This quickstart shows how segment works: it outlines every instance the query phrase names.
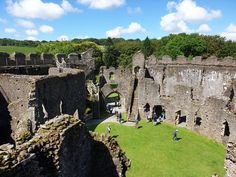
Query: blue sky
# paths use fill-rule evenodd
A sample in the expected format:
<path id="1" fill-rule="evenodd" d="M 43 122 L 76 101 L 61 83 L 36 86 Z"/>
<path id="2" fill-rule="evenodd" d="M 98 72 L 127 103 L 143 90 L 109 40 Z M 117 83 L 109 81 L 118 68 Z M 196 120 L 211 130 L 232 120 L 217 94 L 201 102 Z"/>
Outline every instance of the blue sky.
<path id="1" fill-rule="evenodd" d="M 138 38 L 143 39 L 147 36 L 151 38 L 159 38 L 167 35 L 171 33 L 179 33 L 183 32 L 190 33 L 198 33 L 212 35 L 220 35 L 232 40 L 236 40 L 236 21 L 235 14 L 236 4 L 235 0 L 145 0 L 0 0 L 0 38 L 30 39 L 33 40 L 69 40 L 75 38 L 83 38 L 92 37 L 96 38 L 117 37 L 122 37 L 126 39 L 130 38 L 134 39 Z"/>

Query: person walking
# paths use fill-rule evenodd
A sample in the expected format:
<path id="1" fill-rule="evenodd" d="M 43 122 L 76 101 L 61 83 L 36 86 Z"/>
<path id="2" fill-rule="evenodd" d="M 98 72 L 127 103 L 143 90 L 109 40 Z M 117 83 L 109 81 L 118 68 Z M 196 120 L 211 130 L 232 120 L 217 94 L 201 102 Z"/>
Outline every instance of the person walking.
<path id="1" fill-rule="evenodd" d="M 107 135 L 110 135 L 111 129 L 110 125 L 108 125 L 107 128 Z"/>
<path id="2" fill-rule="evenodd" d="M 121 125 L 122 121 L 122 116 L 121 112 L 118 112 L 118 121 Z"/>
<path id="3" fill-rule="evenodd" d="M 176 141 L 178 141 L 177 134 L 178 130 L 175 130 L 173 133 L 172 139 Z"/>
<path id="4" fill-rule="evenodd" d="M 139 119 L 138 118 L 138 113 L 135 118 L 135 127 L 138 128 Z"/>

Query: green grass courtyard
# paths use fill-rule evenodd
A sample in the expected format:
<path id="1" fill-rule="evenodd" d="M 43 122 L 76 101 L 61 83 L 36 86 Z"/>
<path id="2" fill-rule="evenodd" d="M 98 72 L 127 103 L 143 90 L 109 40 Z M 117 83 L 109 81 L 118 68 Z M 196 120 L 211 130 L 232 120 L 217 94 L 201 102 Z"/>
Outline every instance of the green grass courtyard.
<path id="1" fill-rule="evenodd" d="M 112 129 L 111 132 L 111 136 L 117 136 L 116 139 L 121 147 L 126 153 L 127 157 L 132 160 L 131 167 L 127 172 L 127 177 L 209 177 L 214 173 L 219 174 L 219 177 L 223 177 L 225 173 L 224 168 L 224 160 L 226 152 L 224 146 L 214 141 L 183 128 L 178 128 L 178 137 L 181 138 L 178 142 L 172 140 L 172 133 L 176 128 L 176 127 L 163 123 L 159 125 L 155 126 L 151 123 L 147 123 L 142 120 L 140 124 L 141 128 L 137 129 L 133 127 L 124 126 L 114 123 L 109 123 Z M 105 123 L 90 127 L 91 130 L 98 132 L 105 133 L 108 123 Z"/>

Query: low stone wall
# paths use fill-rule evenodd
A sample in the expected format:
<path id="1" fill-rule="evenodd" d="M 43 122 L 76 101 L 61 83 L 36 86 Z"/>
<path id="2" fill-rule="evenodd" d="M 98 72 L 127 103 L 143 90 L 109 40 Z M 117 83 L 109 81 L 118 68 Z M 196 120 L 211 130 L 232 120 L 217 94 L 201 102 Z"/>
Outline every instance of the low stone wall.
<path id="1" fill-rule="evenodd" d="M 5 149 L 0 147 L 0 176 L 3 177 L 31 177 L 32 173 L 36 177 L 51 177 L 55 176 L 62 177 L 115 177 L 124 177 L 126 171 L 130 164 L 130 162 L 119 147 L 116 141 L 113 139 L 104 135 L 96 134 L 90 135 L 83 123 L 79 120 L 67 115 L 62 115 L 47 122 L 39 128 L 34 137 L 29 141 L 15 148 L 5 145 Z"/>

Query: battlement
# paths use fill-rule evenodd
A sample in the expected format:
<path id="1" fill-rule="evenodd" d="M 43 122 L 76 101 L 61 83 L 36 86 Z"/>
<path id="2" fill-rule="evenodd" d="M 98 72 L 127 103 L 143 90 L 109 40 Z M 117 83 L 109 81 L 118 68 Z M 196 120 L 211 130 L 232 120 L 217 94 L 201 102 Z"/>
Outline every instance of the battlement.
<path id="1" fill-rule="evenodd" d="M 90 63 L 94 60 L 92 57 L 93 50 L 89 49 L 81 54 L 73 53 L 72 53 L 68 55 L 61 53 L 59 53 L 55 55 L 47 53 L 38 54 L 34 53 L 29 53 L 31 54 L 26 55 L 22 53 L 15 52 L 11 54 L 6 53 L 4 52 L 0 52 L 0 69 L 3 68 L 25 67 L 41 67 L 46 66 L 44 67 L 52 66 L 56 66 L 56 60 L 60 62 L 61 62 L 63 58 L 65 60 L 67 65 L 70 66 L 82 65 L 86 65 Z"/>
<path id="2" fill-rule="evenodd" d="M 149 59 L 145 62 L 146 66 L 148 66 L 150 67 L 154 65 L 167 65 L 165 64 L 172 65 L 193 65 L 212 66 L 221 66 L 232 67 L 236 67 L 236 59 L 232 57 L 226 57 L 222 59 L 215 56 L 211 56 L 206 59 L 203 59 L 202 56 L 197 56 L 192 59 L 193 60 L 188 60 L 187 58 L 183 56 L 179 56 L 174 59 L 169 56 L 163 56 L 162 58 L 158 59 L 154 56 L 153 55 L 147 58 Z M 137 58 L 137 56 L 140 57 L 140 55 L 135 55 Z M 133 61 L 135 61 L 134 59 Z"/>

